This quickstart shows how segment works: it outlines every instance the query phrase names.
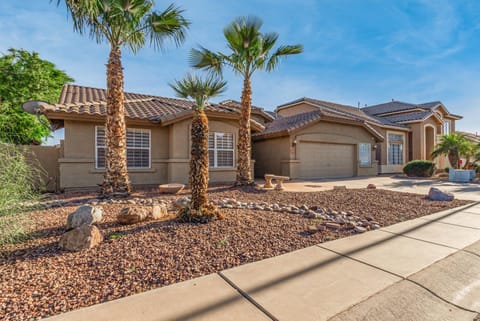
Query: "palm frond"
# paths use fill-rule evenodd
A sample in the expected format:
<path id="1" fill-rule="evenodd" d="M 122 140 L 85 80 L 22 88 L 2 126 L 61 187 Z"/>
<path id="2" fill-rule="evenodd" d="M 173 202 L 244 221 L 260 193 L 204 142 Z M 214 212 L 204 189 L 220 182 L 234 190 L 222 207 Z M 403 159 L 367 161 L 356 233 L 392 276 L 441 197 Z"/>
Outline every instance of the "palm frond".
<path id="1" fill-rule="evenodd" d="M 63 0 L 72 18 L 75 30 L 82 34 L 87 33 L 98 42 L 106 40 L 113 46 L 128 46 L 134 53 L 145 45 L 146 39 L 150 39 L 150 44 L 156 49 L 163 49 L 164 41 L 170 38 L 177 46 L 184 42 L 186 31 L 191 23 L 183 15 L 184 11 L 172 4 L 162 12 L 153 11 L 154 7 L 154 0 Z M 62 0 L 57 0 L 58 6 Z"/>
<path id="2" fill-rule="evenodd" d="M 164 41 L 168 39 L 172 40 L 176 46 L 180 46 L 185 41 L 186 33 L 191 23 L 183 16 L 184 10 L 171 4 L 167 9 L 160 13 L 152 13 L 146 20 L 146 31 L 154 48 L 163 49 Z"/>
<path id="3" fill-rule="evenodd" d="M 221 54 L 217 54 L 203 47 L 198 48 L 200 49 L 191 49 L 189 57 L 189 63 L 192 67 L 205 70 L 210 72 L 218 76 L 222 76 L 222 66 L 226 57 Z"/>
<path id="4" fill-rule="evenodd" d="M 168 85 L 174 90 L 177 97 L 186 99 L 190 98 L 194 100 L 196 104 L 196 108 L 200 110 L 204 108 L 206 103 L 209 99 L 222 93 L 226 90 L 226 81 L 212 74 L 208 75 L 206 78 L 202 78 L 196 75 L 190 73 L 180 80 L 176 80 Z"/>
<path id="5" fill-rule="evenodd" d="M 270 57 L 266 66 L 266 71 L 271 71 L 275 69 L 278 64 L 279 60 L 279 58 L 284 57 L 291 55 L 299 54 L 303 52 L 303 46 L 301 45 L 288 45 L 284 46 L 280 46 Z"/>

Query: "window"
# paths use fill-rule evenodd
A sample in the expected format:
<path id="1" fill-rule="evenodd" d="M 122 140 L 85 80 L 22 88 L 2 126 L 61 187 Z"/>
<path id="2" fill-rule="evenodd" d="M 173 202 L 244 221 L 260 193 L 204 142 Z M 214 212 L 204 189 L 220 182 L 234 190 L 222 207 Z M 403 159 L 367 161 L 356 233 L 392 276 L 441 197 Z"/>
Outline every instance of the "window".
<path id="1" fill-rule="evenodd" d="M 209 139 L 208 143 L 209 151 L 209 166 L 213 168 L 217 168 L 234 167 L 234 138 L 232 133 L 209 133 Z"/>
<path id="2" fill-rule="evenodd" d="M 127 128 L 126 140 L 127 148 L 127 166 L 130 168 L 150 168 L 150 130 Z M 96 127 L 96 168 L 105 168 L 105 154 L 106 146 L 105 131 L 104 127 Z"/>
<path id="3" fill-rule="evenodd" d="M 404 136 L 400 134 L 388 134 L 388 164 L 391 165 L 403 165 L 404 161 L 403 160 L 403 146 Z"/>
<path id="4" fill-rule="evenodd" d="M 443 132 L 444 136 L 446 134 L 450 134 L 450 122 L 451 121 L 447 120 L 443 122 Z"/>
<path id="5" fill-rule="evenodd" d="M 371 164 L 371 144 L 369 143 L 360 143 L 359 146 L 359 157 L 360 165 L 363 166 L 370 166 Z"/>

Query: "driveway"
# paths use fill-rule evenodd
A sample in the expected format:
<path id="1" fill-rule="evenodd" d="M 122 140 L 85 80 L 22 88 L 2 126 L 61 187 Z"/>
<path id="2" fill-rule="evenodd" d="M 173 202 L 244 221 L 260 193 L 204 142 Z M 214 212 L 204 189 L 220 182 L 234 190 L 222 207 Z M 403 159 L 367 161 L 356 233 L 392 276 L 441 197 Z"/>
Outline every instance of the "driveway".
<path id="1" fill-rule="evenodd" d="M 364 188 L 369 184 L 375 184 L 380 189 L 385 189 L 395 191 L 407 192 L 421 194 L 427 194 L 431 187 L 436 187 L 442 190 L 454 193 L 455 198 L 467 200 L 480 201 L 480 184 L 476 183 L 455 183 L 444 181 L 425 179 L 417 179 L 403 178 L 396 176 L 379 176 L 375 177 L 350 178 L 346 179 L 331 179 L 305 180 L 294 180 L 284 184 L 287 191 L 310 192 L 321 191 L 333 189 L 334 186 L 343 185 L 351 189 Z M 258 184 L 263 184 L 264 180 L 258 180 Z"/>

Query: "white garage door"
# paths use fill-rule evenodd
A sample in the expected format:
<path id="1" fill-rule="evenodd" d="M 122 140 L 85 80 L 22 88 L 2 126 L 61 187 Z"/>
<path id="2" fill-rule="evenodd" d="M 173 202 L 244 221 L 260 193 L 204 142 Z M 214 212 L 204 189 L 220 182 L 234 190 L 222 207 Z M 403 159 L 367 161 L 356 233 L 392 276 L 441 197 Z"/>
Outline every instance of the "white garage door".
<path id="1" fill-rule="evenodd" d="M 305 142 L 300 142 L 298 152 L 300 163 L 300 177 L 305 178 L 343 177 L 351 177 L 355 175 L 355 145 L 335 144 Z"/>

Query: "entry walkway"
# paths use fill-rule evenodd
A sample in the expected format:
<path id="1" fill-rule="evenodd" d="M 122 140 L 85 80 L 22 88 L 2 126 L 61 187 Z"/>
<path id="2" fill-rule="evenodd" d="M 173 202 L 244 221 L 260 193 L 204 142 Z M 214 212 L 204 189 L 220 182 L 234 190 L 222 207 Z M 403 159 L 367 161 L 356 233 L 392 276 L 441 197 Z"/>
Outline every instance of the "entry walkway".
<path id="1" fill-rule="evenodd" d="M 230 269 L 214 274 L 50 318 L 49 321 L 71 321 L 90 320 L 94 321 L 227 320 L 332 320 L 336 321 L 357 320 L 394 321 L 421 320 L 432 320 L 473 321 L 480 312 L 480 206 L 478 203 L 457 209 L 445 211 L 362 234 L 321 244 L 279 256 Z"/>

